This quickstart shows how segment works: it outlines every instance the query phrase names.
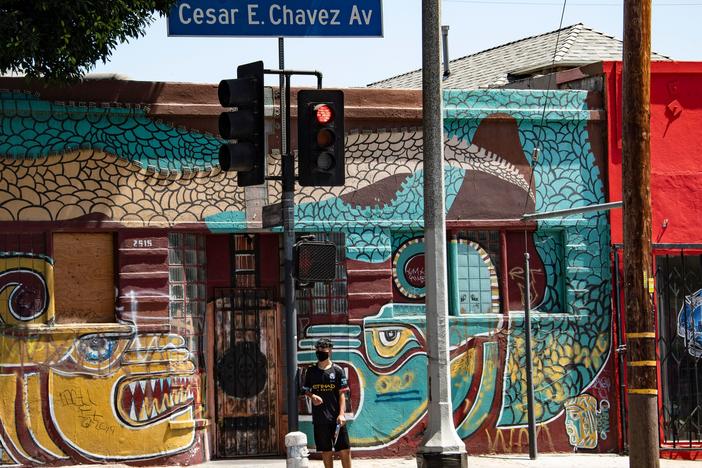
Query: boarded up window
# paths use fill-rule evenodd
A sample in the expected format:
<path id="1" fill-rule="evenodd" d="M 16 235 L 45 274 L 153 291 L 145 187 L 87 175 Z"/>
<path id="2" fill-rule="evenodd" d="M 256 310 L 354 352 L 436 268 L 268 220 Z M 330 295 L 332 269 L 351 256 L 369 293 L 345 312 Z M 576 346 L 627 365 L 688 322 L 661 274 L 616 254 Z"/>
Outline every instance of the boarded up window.
<path id="1" fill-rule="evenodd" d="M 115 322 L 115 291 L 113 233 L 54 233 L 53 243 L 56 309 L 56 322 L 61 323 L 96 323 Z"/>

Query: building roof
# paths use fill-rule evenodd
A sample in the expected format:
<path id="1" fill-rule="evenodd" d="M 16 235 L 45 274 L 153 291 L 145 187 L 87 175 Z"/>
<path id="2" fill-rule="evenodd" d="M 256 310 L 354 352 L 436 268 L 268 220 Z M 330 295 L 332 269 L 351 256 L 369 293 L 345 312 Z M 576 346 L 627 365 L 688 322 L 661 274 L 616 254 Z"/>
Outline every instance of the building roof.
<path id="1" fill-rule="evenodd" d="M 621 60 L 623 44 L 621 40 L 594 30 L 580 23 L 561 29 L 515 41 L 449 61 L 450 75 L 444 82 L 444 87 L 456 89 L 469 89 L 499 87 L 520 79 L 557 70 L 579 67 L 593 62 Z M 420 69 L 370 84 L 367 87 L 388 88 L 422 88 L 422 74 Z M 667 61 L 671 58 L 653 52 L 652 61 Z"/>

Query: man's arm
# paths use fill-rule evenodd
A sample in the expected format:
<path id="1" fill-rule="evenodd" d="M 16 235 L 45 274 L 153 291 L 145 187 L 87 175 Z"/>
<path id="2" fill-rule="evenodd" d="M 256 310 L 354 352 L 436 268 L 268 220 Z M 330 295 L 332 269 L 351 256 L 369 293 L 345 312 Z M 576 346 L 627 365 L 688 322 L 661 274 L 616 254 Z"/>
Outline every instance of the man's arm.
<path id="1" fill-rule="evenodd" d="M 347 379 L 343 370 L 339 367 L 338 377 L 338 382 L 340 382 L 339 389 L 338 388 L 339 396 L 339 414 L 337 418 L 337 423 L 343 426 L 346 422 L 345 415 L 346 403 L 348 396 L 349 388 Z"/>
<path id="2" fill-rule="evenodd" d="M 339 414 L 337 418 L 337 424 L 339 424 L 343 426 L 346 422 L 345 416 L 346 400 L 347 396 L 346 395 L 346 391 L 341 391 L 339 395 Z"/>
<path id="3" fill-rule="evenodd" d="M 303 384 L 301 388 L 302 392 L 303 395 L 309 397 L 312 395 L 311 388 L 311 376 L 309 370 L 310 369 L 305 369 L 304 375 Z"/>

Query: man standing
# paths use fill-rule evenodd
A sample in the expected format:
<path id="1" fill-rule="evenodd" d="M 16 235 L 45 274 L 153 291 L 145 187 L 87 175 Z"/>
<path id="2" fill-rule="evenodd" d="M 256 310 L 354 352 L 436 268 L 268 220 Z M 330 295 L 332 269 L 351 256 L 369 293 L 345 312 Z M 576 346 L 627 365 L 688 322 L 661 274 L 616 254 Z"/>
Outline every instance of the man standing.
<path id="1" fill-rule="evenodd" d="M 350 446 L 344 413 L 348 389 L 347 379 L 341 367 L 332 363 L 331 358 L 333 344 L 329 339 L 323 338 L 317 341 L 315 346 L 318 363 L 309 367 L 305 375 L 303 389 L 305 396 L 311 399 L 313 406 L 313 416 L 314 436 L 316 449 L 322 453 L 325 468 L 333 468 L 333 455 L 332 448 L 340 454 L 343 468 L 351 468 Z"/>

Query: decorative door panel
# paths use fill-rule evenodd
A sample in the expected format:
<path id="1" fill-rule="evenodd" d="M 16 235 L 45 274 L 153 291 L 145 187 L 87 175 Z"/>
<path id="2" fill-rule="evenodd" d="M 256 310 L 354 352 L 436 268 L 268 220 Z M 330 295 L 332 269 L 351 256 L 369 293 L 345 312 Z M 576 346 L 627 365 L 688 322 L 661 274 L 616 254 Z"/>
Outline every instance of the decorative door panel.
<path id="1" fill-rule="evenodd" d="M 277 425 L 278 405 L 277 371 L 278 359 L 276 308 L 273 291 L 254 288 L 237 288 L 233 289 L 217 289 L 216 294 L 215 324 L 216 330 L 215 345 L 217 428 L 217 454 L 221 457 L 240 457 L 256 455 L 276 454 L 278 450 L 278 429 Z"/>

